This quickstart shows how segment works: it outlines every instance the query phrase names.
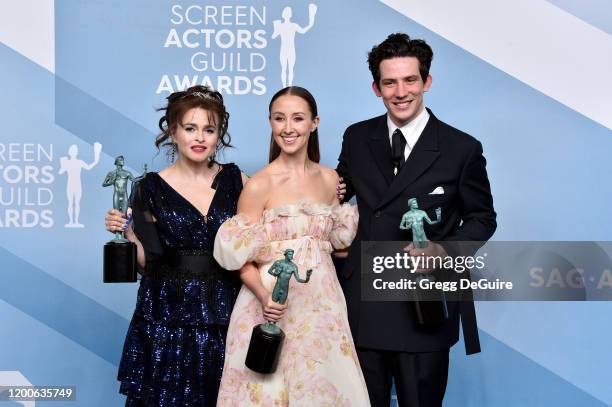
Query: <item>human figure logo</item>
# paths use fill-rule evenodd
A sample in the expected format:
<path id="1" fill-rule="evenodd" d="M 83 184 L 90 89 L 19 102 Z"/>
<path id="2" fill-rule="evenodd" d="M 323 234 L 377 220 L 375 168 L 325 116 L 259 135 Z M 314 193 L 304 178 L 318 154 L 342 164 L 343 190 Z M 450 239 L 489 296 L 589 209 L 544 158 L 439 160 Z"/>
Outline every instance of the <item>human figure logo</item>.
<path id="1" fill-rule="evenodd" d="M 95 141 L 94 146 L 94 159 L 91 164 L 87 164 L 82 160 L 77 158 L 78 152 L 78 147 L 74 144 L 69 147 L 68 153 L 68 157 L 61 157 L 59 175 L 67 173 L 67 185 L 66 189 L 68 204 L 67 208 L 69 221 L 65 224 L 65 228 L 82 228 L 85 226 L 79 222 L 80 208 L 80 203 L 82 195 L 82 191 L 81 170 L 90 170 L 98 164 L 102 147 L 101 143 Z"/>
<path id="2" fill-rule="evenodd" d="M 294 67 L 296 60 L 295 35 L 297 33 L 304 34 L 310 30 L 313 26 L 317 10 L 317 6 L 311 3 L 308 7 L 309 15 L 309 21 L 307 26 L 303 27 L 292 21 L 292 9 L 288 6 L 283 9 L 282 14 L 282 20 L 273 20 L 274 31 L 271 39 L 279 37 L 281 42 L 280 51 L 281 79 L 283 87 L 292 86 L 294 77 Z"/>

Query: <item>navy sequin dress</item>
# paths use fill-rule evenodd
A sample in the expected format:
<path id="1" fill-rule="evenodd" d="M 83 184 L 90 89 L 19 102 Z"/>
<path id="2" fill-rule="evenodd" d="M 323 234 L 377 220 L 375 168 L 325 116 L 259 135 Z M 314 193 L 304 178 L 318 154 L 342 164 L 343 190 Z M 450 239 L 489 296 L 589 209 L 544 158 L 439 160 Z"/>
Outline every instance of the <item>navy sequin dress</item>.
<path id="1" fill-rule="evenodd" d="M 127 396 L 126 406 L 184 407 L 191 406 L 215 406 L 224 360 L 225 340 L 231 312 L 241 285 L 237 273 L 221 269 L 212 256 L 214 240 L 218 229 L 225 220 L 236 214 L 237 201 L 242 188 L 240 169 L 235 164 L 225 164 L 212 183 L 215 191 L 207 216 L 203 215 L 156 173 L 149 173 L 135 187 L 132 197 L 133 225 L 135 233 L 143 245 L 146 258 L 146 266 L 140 285 L 136 307 L 126 338 L 119 368 L 120 392 Z"/>

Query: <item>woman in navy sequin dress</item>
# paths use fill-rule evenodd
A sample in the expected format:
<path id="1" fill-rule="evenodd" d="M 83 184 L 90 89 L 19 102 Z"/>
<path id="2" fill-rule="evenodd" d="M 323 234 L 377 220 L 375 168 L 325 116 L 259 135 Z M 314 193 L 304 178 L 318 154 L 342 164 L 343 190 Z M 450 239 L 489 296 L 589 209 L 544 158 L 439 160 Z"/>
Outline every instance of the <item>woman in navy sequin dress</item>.
<path id="1" fill-rule="evenodd" d="M 238 275 L 221 268 L 211 256 L 216 233 L 222 223 L 236 214 L 236 205 L 245 177 L 235 164 L 218 164 L 214 158 L 219 149 L 230 144 L 227 129 L 228 118 L 221 95 L 201 86 L 195 86 L 184 92 L 177 92 L 168 97 L 168 106 L 160 122 L 161 133 L 156 140 L 156 146 L 169 145 L 171 156 L 179 156 L 174 164 L 158 173 L 149 173 L 133 187 L 131 202 L 132 222 L 125 235 L 137 244 L 139 265 L 143 270 L 136 307 L 127 335 L 119 368 L 120 392 L 127 396 L 126 406 L 186 407 L 199 406 L 215 406 L 224 362 L 225 340 L 230 314 L 241 285 Z M 107 229 L 113 232 L 128 225 L 122 213 L 112 210 L 106 215 Z"/>

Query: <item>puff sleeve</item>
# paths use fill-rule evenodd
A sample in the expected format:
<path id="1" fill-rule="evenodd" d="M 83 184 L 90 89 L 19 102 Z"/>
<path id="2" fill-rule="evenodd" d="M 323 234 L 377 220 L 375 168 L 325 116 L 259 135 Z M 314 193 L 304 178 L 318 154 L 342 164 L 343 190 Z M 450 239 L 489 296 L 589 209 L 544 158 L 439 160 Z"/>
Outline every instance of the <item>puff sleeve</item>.
<path id="1" fill-rule="evenodd" d="M 262 252 L 268 245 L 265 230 L 261 223 L 249 223 L 245 216 L 239 214 L 224 222 L 219 229 L 215 238 L 213 255 L 216 260 L 224 269 L 231 270 L 238 270 L 246 263 L 252 261 L 257 261 L 264 257 Z"/>
<path id="2" fill-rule="evenodd" d="M 330 242 L 335 249 L 342 249 L 350 246 L 356 234 L 359 216 L 357 207 L 344 202 L 342 205 L 334 207 L 332 213 L 333 224 L 330 234 Z"/>

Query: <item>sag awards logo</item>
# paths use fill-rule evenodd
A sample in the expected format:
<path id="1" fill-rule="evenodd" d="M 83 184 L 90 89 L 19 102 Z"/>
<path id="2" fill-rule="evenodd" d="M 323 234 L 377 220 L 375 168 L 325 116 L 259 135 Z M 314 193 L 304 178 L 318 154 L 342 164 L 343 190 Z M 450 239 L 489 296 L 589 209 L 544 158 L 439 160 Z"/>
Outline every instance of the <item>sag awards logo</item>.
<path id="1" fill-rule="evenodd" d="M 281 80 L 284 87 L 293 85 L 294 67 L 296 60 L 295 37 L 295 33 L 304 34 L 310 30 L 314 24 L 317 7 L 315 4 L 309 4 L 309 24 L 305 27 L 300 27 L 298 24 L 291 21 L 292 13 L 292 9 L 288 6 L 283 9 L 282 16 L 282 20 L 276 20 L 273 22 L 274 30 L 272 37 L 273 39 L 280 36 L 281 44 L 280 48 Z"/>
<path id="2" fill-rule="evenodd" d="M 55 225 L 53 206 L 56 175 L 66 175 L 67 219 L 66 228 L 83 228 L 84 226 L 79 220 L 82 191 L 82 182 L 81 175 L 83 170 L 89 171 L 98 164 L 102 147 L 97 141 L 94 145 L 94 160 L 89 164 L 80 159 L 77 145 L 71 145 L 68 149 L 67 155 L 59 158 L 59 170 L 55 170 L 54 144 L 16 143 L 0 144 L 0 201 L 2 208 L 0 215 L 0 228 L 51 228 Z"/>
<path id="3" fill-rule="evenodd" d="M 68 203 L 68 223 L 64 225 L 67 228 L 82 228 L 85 226 L 79 222 L 80 208 L 80 203 L 82 195 L 82 187 L 81 174 L 82 170 L 90 170 L 98 164 L 102 147 L 103 146 L 98 141 L 94 145 L 94 159 L 91 164 L 87 164 L 82 160 L 77 158 L 78 152 L 78 146 L 73 144 L 69 148 L 68 153 L 68 157 L 61 157 L 59 174 L 67 174 L 67 182 L 66 191 Z"/>
<path id="4" fill-rule="evenodd" d="M 170 22 L 173 26 L 169 31 L 162 47 L 168 49 L 189 49 L 194 50 L 189 59 L 190 68 L 195 74 L 163 73 L 155 93 L 169 93 L 199 84 L 207 85 L 227 95 L 264 95 L 267 91 L 265 71 L 268 61 L 263 51 L 268 48 L 269 42 L 268 10 L 266 6 L 255 6 L 237 5 L 227 6 L 205 5 L 173 5 L 170 10 Z M 281 70 L 280 83 L 285 87 L 293 84 L 296 59 L 296 34 L 305 34 L 314 26 L 317 9 L 316 4 L 308 4 L 308 23 L 302 26 L 293 21 L 293 9 L 288 6 L 283 9 L 279 18 L 273 20 L 271 39 L 280 41 L 280 54 L 278 58 Z"/>

